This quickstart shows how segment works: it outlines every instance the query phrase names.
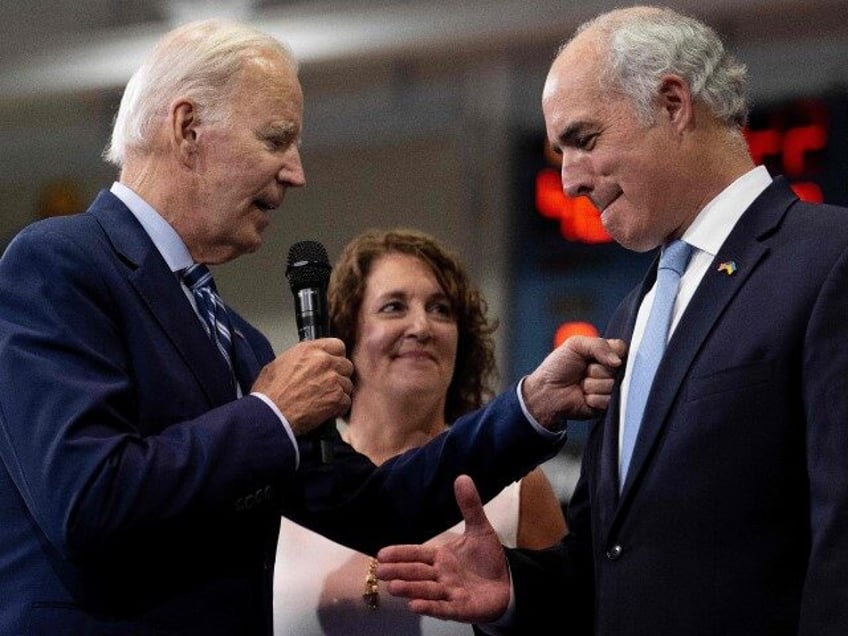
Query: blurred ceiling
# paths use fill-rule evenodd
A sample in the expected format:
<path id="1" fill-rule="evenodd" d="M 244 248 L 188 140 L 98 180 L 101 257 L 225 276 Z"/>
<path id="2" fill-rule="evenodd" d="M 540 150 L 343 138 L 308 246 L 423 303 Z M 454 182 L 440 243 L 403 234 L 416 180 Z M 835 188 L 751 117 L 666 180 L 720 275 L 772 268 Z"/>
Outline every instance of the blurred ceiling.
<path id="1" fill-rule="evenodd" d="M 338 0 L 76 0 L 67 3 L 56 0 L 0 0 L 3 18 L 0 27 L 0 100 L 13 100 L 53 94 L 109 89 L 122 86 L 139 62 L 160 35 L 177 24 L 202 17 L 223 16 L 247 21 L 289 44 L 305 69 L 318 69 L 329 63 L 354 65 L 368 59 L 390 58 L 425 59 L 449 55 L 484 54 L 508 49 L 513 51 L 559 42 L 581 21 L 621 3 L 604 0 Z M 749 46 L 778 39 L 791 44 L 791 40 L 846 37 L 846 0 L 679 0 L 667 4 L 703 18 L 731 39 Z"/>

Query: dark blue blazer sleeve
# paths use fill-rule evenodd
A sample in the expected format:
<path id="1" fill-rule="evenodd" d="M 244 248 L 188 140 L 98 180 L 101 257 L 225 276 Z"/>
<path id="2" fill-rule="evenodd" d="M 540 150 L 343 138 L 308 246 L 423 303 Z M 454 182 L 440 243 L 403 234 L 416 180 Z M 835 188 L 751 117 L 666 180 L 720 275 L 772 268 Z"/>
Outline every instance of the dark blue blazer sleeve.
<path id="1" fill-rule="evenodd" d="M 514 385 L 481 409 L 458 419 L 448 430 L 427 444 L 389 460 L 376 469 L 372 463 L 340 442 L 336 450 L 336 459 L 331 466 L 321 465 L 317 444 L 303 446 L 300 495 L 289 493 L 287 516 L 336 540 L 368 553 L 374 553 L 383 545 L 424 541 L 461 520 L 454 498 L 452 485 L 457 475 L 466 474 L 473 478 L 484 501 L 491 499 L 503 488 L 555 454 L 565 440 L 564 435 L 539 434 L 524 417 Z"/>

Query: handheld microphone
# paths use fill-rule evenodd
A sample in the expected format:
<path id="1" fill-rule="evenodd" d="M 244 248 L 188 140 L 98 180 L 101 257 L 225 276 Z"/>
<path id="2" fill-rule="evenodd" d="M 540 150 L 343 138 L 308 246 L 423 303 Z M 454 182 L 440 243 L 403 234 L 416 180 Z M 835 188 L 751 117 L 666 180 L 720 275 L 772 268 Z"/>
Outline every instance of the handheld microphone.
<path id="1" fill-rule="evenodd" d="M 285 275 L 288 279 L 294 298 L 299 341 L 312 340 L 329 336 L 329 317 L 326 294 L 331 269 L 326 250 L 321 243 L 314 241 L 298 241 L 290 247 Z M 333 460 L 333 445 L 335 421 L 329 420 L 318 427 L 319 432 L 322 464 L 330 464 Z"/>

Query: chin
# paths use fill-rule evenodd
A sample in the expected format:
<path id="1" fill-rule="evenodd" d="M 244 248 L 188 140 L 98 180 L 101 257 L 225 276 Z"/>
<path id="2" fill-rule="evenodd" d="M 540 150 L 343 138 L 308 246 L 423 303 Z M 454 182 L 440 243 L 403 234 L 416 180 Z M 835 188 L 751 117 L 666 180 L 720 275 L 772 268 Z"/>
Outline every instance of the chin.
<path id="1" fill-rule="evenodd" d="M 261 248 L 263 244 L 263 240 L 261 234 L 257 234 L 248 241 L 245 241 L 242 247 L 242 253 L 251 253 L 255 252 Z"/>
<path id="2" fill-rule="evenodd" d="M 444 389 L 444 384 L 440 378 L 435 377 L 430 373 L 417 373 L 413 370 L 407 370 L 398 380 L 399 385 L 405 386 L 411 392 L 417 395 L 422 396 L 430 394 Z"/>
<path id="3" fill-rule="evenodd" d="M 643 239 L 636 238 L 620 239 L 614 237 L 617 243 L 618 243 L 623 247 L 633 252 L 642 253 L 647 252 L 656 247 L 657 245 Z"/>
<path id="4" fill-rule="evenodd" d="M 659 245 L 653 238 L 637 232 L 629 231 L 627 227 L 617 226 L 613 223 L 608 224 L 604 222 L 604 228 L 616 243 L 629 250 L 636 252 L 647 252 Z"/>

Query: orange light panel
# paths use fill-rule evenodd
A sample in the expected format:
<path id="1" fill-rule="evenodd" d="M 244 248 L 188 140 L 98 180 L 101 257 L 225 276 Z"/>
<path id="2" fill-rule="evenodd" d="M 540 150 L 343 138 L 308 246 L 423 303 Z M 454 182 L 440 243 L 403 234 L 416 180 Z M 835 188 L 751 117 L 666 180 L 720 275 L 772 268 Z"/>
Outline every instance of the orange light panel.
<path id="1" fill-rule="evenodd" d="M 611 242 L 613 240 L 604 229 L 600 219 L 600 213 L 587 197 L 568 197 L 563 191 L 558 172 L 549 168 L 544 168 L 536 176 L 535 190 L 536 208 L 543 217 L 560 220 L 560 230 L 563 237 L 570 241 L 594 244 Z"/>
<path id="2" fill-rule="evenodd" d="M 806 169 L 805 153 L 823 149 L 827 143 L 827 133 L 824 127 L 820 125 L 811 125 L 792 128 L 784 132 L 783 149 L 783 164 L 787 177 L 802 175 Z"/>
<path id="3" fill-rule="evenodd" d="M 815 203 L 823 203 L 823 194 L 821 188 L 816 183 L 810 182 L 794 182 L 790 184 L 792 189 L 798 196 L 803 201 Z"/>
<path id="4" fill-rule="evenodd" d="M 779 132 L 771 129 L 765 129 L 763 130 L 746 130 L 745 134 L 748 144 L 751 156 L 755 164 L 759 164 L 763 162 L 765 156 L 781 154 L 781 136 Z"/>
<path id="5" fill-rule="evenodd" d="M 599 333 L 596 327 L 590 323 L 579 321 L 563 323 L 557 330 L 554 337 L 554 347 L 558 347 L 568 338 L 574 335 L 583 335 L 593 337 L 597 337 Z"/>

